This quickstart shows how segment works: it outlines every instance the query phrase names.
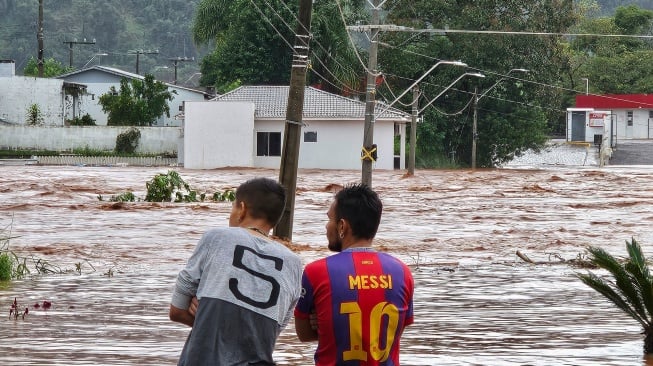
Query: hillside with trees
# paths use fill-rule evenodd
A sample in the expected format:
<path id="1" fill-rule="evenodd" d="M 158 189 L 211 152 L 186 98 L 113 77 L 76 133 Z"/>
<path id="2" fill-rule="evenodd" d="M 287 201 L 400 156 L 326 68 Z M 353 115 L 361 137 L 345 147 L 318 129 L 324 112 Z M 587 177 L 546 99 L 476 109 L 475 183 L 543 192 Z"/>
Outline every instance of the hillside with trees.
<path id="1" fill-rule="evenodd" d="M 195 46 L 191 38 L 191 25 L 198 0 L 131 0 L 109 1 L 74 0 L 45 0 L 43 11 L 44 57 L 53 59 L 69 67 L 72 44 L 72 67 L 76 69 L 99 64 L 118 68 L 132 72 L 136 71 L 137 55 L 140 74 L 151 73 L 161 80 L 170 82 L 174 77 L 174 65 L 172 59 L 193 59 L 196 61 L 178 61 L 178 79 L 184 81 L 199 71 L 199 61 L 204 53 Z M 39 1 L 0 0 L 0 58 L 15 60 L 17 74 L 22 74 L 30 59 L 37 57 L 37 32 Z M 195 84 L 198 78 L 194 77 Z"/>

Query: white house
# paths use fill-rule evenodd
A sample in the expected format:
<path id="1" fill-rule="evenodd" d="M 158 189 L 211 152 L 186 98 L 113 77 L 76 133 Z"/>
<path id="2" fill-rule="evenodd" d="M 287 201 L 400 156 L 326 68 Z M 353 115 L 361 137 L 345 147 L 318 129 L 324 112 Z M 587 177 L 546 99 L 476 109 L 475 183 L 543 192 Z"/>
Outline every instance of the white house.
<path id="1" fill-rule="evenodd" d="M 186 102 L 183 131 L 183 166 L 192 169 L 210 169 L 229 166 L 280 168 L 289 86 L 244 86 L 206 102 Z M 306 86 L 304 99 L 302 135 L 300 145 L 299 168 L 340 169 L 360 169 L 365 115 L 365 103 Z M 405 154 L 405 124 L 410 122 L 410 115 L 395 109 L 391 108 L 375 117 L 373 140 L 377 147 L 377 159 L 373 166 L 378 169 L 404 168 Z M 394 144 L 397 134 L 401 140 L 399 152 L 395 158 Z M 377 113 L 382 112 L 386 105 L 377 103 L 376 108 Z"/>
<path id="2" fill-rule="evenodd" d="M 107 93 L 113 85 L 118 91 L 120 87 L 120 82 L 123 78 L 144 80 L 144 76 L 109 67 L 97 65 L 92 67 L 75 71 L 61 75 L 57 78 L 67 81 L 86 85 L 87 89 L 88 97 L 85 104 L 81 106 L 83 114 L 87 113 L 96 120 L 96 125 L 107 125 L 107 115 L 102 111 L 102 107 L 99 103 L 99 96 Z M 164 83 L 168 86 L 168 90 L 177 92 L 173 96 L 173 100 L 169 102 L 170 108 L 170 118 L 164 115 L 157 120 L 154 126 L 181 126 L 181 121 L 174 117 L 183 111 L 183 105 L 185 101 L 204 101 L 210 97 L 206 92 L 172 84 Z"/>
<path id="3" fill-rule="evenodd" d="M 85 86 L 80 84 L 63 80 L 15 75 L 15 65 L 13 60 L 0 60 L 0 123 L 8 125 L 20 125 L 28 123 L 28 109 L 32 106 L 37 106 L 42 124 L 48 126 L 59 126 L 64 124 L 64 120 L 80 116 L 78 107 L 83 99 L 85 92 Z"/>

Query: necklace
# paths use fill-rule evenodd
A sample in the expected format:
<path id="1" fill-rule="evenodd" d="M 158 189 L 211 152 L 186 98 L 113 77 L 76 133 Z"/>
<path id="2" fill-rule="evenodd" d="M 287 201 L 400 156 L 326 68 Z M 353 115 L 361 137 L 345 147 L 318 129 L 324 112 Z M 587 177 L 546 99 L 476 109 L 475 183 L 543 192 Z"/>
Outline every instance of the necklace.
<path id="1" fill-rule="evenodd" d="M 268 237 L 268 234 L 257 228 L 253 227 L 248 227 L 247 229 L 254 231 L 266 237 Z"/>

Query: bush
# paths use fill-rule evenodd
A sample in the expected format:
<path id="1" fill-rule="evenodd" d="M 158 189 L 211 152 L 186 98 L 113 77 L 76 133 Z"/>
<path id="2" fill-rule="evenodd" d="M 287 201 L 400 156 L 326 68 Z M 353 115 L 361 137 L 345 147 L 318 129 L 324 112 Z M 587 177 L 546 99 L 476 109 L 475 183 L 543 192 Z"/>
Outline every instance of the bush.
<path id="1" fill-rule="evenodd" d="M 141 134 L 139 130 L 134 127 L 132 127 L 127 130 L 121 133 L 117 137 L 116 142 L 115 153 L 122 153 L 133 154 L 138 146 L 140 140 Z"/>
<path id="2" fill-rule="evenodd" d="M 93 119 L 88 113 L 86 114 L 80 118 L 81 117 L 77 117 L 73 119 L 68 121 L 71 126 L 94 126 L 96 125 L 96 121 L 97 120 Z"/>
<path id="3" fill-rule="evenodd" d="M 146 184 L 147 193 L 145 201 L 152 202 L 168 202 L 172 201 L 173 197 L 183 198 L 183 191 L 190 192 L 191 190 L 189 186 L 176 171 L 170 171 L 166 174 L 158 174 L 148 182 Z"/>
<path id="4" fill-rule="evenodd" d="M 27 109 L 27 125 L 34 126 L 41 125 L 44 123 L 42 113 L 38 104 L 31 104 Z"/>
<path id="5" fill-rule="evenodd" d="M 8 281 L 12 279 L 13 267 L 13 262 L 11 256 L 7 252 L 3 252 L 5 253 L 0 254 L 0 281 Z"/>

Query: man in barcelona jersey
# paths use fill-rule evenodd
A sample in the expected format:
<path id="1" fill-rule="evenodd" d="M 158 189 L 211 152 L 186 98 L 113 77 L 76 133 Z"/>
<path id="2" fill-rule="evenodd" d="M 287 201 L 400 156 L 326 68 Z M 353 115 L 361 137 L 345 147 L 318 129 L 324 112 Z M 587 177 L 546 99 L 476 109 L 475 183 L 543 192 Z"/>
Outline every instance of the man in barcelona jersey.
<path id="1" fill-rule="evenodd" d="M 403 262 L 388 254 L 375 251 L 371 246 L 381 220 L 382 204 L 377 194 L 366 185 L 357 184 L 348 186 L 337 193 L 327 213 L 326 233 L 329 249 L 339 253 L 306 265 L 302 278 L 302 295 L 294 311 L 296 333 L 302 342 L 318 341 L 315 357 L 315 365 L 379 365 L 398 366 L 400 338 L 405 327 L 413 323 L 413 279 L 410 270 Z"/>

